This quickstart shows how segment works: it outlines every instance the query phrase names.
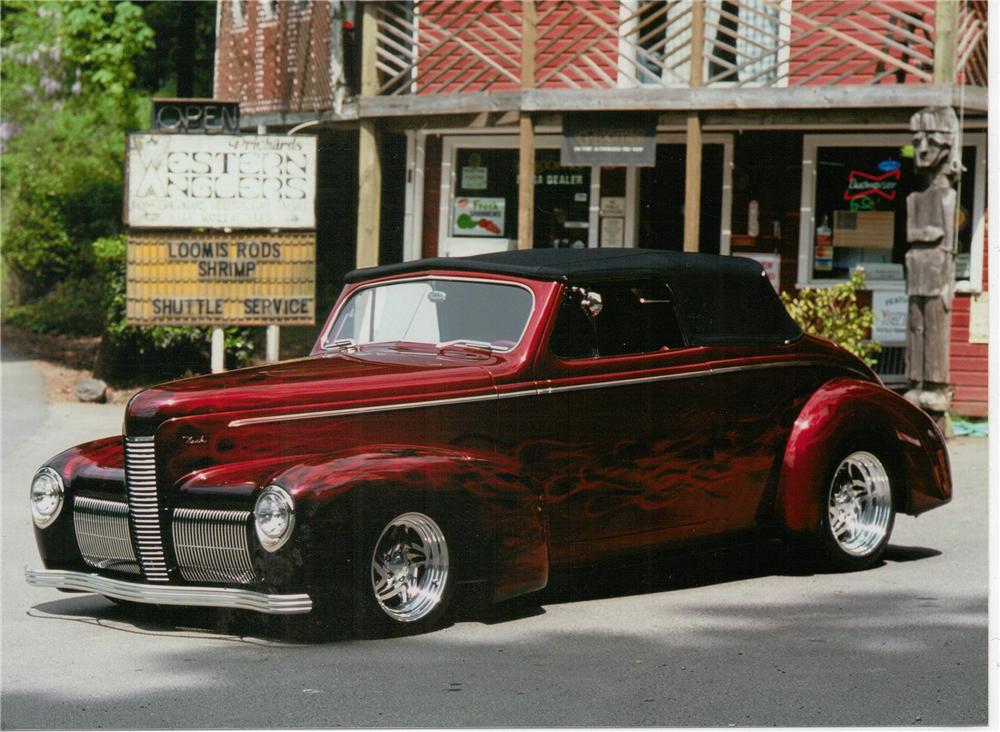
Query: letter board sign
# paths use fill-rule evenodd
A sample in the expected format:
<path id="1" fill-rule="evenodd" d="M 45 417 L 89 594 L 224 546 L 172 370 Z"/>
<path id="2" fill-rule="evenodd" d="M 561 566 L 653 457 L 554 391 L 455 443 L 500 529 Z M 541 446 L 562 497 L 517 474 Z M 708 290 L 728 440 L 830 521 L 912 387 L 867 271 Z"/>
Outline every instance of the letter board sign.
<path id="1" fill-rule="evenodd" d="M 315 260 L 316 240 L 314 232 L 209 234 L 190 231 L 130 232 L 127 247 L 127 322 L 131 325 L 227 326 L 232 325 L 313 325 L 315 321 Z"/>

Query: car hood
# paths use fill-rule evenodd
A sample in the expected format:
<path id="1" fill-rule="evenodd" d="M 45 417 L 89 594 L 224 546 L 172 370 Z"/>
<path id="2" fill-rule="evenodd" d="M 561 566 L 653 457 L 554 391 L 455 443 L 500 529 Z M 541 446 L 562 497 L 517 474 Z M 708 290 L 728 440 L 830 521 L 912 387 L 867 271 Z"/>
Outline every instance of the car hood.
<path id="1" fill-rule="evenodd" d="M 498 356 L 473 353 L 441 354 L 426 350 L 410 351 L 385 348 L 343 353 L 316 355 L 285 362 L 168 382 L 139 392 L 129 401 L 125 417 L 125 436 L 151 436 L 162 422 L 173 418 L 218 413 L 266 411 L 305 405 L 346 408 L 394 402 L 416 397 L 425 398 L 490 391 L 493 387 L 489 366 L 498 363 Z"/>

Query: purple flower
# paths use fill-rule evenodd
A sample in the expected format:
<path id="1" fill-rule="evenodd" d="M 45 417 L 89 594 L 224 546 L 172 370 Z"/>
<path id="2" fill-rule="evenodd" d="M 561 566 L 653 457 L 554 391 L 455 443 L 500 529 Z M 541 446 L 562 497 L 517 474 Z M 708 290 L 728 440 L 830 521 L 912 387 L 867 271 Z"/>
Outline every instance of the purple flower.
<path id="1" fill-rule="evenodd" d="M 7 147 L 6 143 L 17 135 L 20 130 L 20 126 L 14 123 L 0 121 L 0 153 L 5 152 Z"/>
<path id="2" fill-rule="evenodd" d="M 45 92 L 46 96 L 51 96 L 60 90 L 61 84 L 57 81 L 46 75 L 43 75 L 39 81 L 40 88 Z"/>
<path id="3" fill-rule="evenodd" d="M 78 80 L 73 83 L 70 90 L 72 95 L 76 96 L 80 94 L 82 90 L 82 83 Z"/>

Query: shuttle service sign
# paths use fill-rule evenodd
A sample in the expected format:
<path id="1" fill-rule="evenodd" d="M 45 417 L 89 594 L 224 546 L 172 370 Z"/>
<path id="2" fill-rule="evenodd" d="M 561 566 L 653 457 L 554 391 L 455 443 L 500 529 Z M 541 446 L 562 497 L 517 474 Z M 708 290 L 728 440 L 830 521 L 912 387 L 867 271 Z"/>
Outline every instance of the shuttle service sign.
<path id="1" fill-rule="evenodd" d="M 131 228 L 152 228 L 315 229 L 315 190 L 317 145 L 315 136 L 143 134 L 130 134 L 128 145 L 126 224 Z"/>
<path id="2" fill-rule="evenodd" d="M 315 321 L 315 232 L 253 233 L 207 233 L 188 230 L 164 232 L 130 232 L 127 250 L 127 322 L 133 325 L 176 325 L 199 326 L 253 325 L 312 325 Z"/>

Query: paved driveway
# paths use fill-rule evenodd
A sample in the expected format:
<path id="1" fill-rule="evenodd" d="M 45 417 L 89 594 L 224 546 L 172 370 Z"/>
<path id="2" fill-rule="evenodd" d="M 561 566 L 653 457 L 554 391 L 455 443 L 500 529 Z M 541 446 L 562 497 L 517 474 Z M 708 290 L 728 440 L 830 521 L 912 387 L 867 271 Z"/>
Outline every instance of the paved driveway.
<path id="1" fill-rule="evenodd" d="M 584 572 L 560 578 L 543 594 L 423 636 L 389 640 L 292 644 L 261 636 L 254 623 L 202 610 L 136 615 L 94 595 L 69 595 L 24 585 L 23 567 L 37 562 L 26 502 L 29 479 L 40 462 L 67 445 L 120 431 L 122 408 L 46 403 L 40 375 L 30 363 L 4 351 L 3 375 L 2 558 L 2 728 L 79 728 L 416 726 L 695 725 L 699 726 L 985 724 L 987 691 L 987 442 L 981 439 L 958 439 L 951 444 L 957 496 L 950 505 L 919 518 L 900 517 L 885 565 L 864 573 L 811 575 L 794 570 L 779 549 L 764 547 L 675 559 L 612 574 Z"/>

